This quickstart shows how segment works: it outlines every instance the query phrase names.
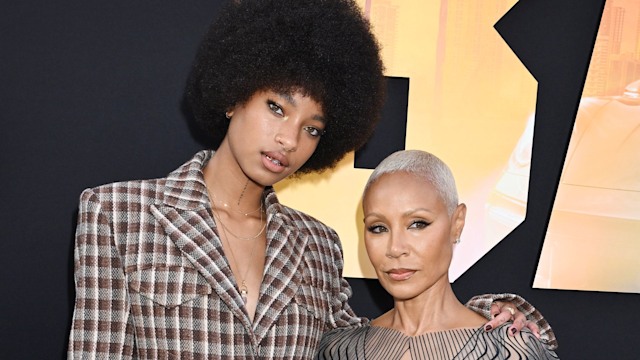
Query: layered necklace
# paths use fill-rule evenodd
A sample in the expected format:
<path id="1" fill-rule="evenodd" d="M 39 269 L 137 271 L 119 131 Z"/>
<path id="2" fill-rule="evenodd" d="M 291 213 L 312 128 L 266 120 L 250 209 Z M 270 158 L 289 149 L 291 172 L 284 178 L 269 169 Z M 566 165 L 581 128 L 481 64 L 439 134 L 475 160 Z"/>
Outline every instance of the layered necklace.
<path id="1" fill-rule="evenodd" d="M 232 208 L 227 202 L 220 201 L 225 209 L 244 215 L 246 217 L 260 210 L 260 222 L 263 223 L 263 201 L 260 202 L 260 206 L 256 209 L 248 212 L 243 212 L 239 210 Z M 221 220 L 219 222 L 224 231 L 229 233 L 234 237 L 241 240 L 252 240 L 258 238 L 264 231 L 266 227 L 266 220 L 257 234 L 248 237 L 240 236 L 231 231 L 228 227 L 223 224 Z M 218 200 L 214 193 L 209 191 L 209 193 L 211 196 L 211 202 L 214 210 L 214 214 L 218 220 L 220 220 L 220 216 L 215 214 L 217 210 L 215 202 L 220 200 Z"/>
<path id="2" fill-rule="evenodd" d="M 260 206 L 256 209 L 249 212 L 244 212 L 234 209 L 226 203 L 221 201 L 223 208 L 234 211 L 247 217 L 255 212 L 260 211 L 260 222 L 262 225 L 259 232 L 257 234 L 250 236 L 240 236 L 231 231 L 223 222 L 216 206 L 216 201 L 219 201 L 213 192 L 209 191 L 210 197 L 214 217 L 221 228 L 224 235 L 224 239 L 227 244 L 231 258 L 238 269 L 239 275 L 241 271 L 234 255 L 229 239 L 228 234 L 239 240 L 247 241 L 254 240 L 261 236 L 266 228 L 267 222 L 263 220 L 263 201 L 261 200 Z M 239 286 L 240 294 L 244 303 L 247 304 L 248 288 L 246 284 L 246 279 L 253 263 L 251 260 L 253 259 L 255 249 L 258 242 L 257 240 L 253 242 L 249 256 L 249 265 L 242 276 L 240 285 Z"/>

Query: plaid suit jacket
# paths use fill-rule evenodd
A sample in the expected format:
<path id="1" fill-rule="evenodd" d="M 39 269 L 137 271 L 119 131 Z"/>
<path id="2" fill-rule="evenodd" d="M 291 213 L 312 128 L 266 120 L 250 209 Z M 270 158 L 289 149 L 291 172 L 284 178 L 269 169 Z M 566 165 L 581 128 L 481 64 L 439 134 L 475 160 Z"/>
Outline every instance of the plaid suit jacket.
<path id="1" fill-rule="evenodd" d="M 271 188 L 266 190 L 267 244 L 265 271 L 254 321 L 248 317 L 218 236 L 201 171 L 213 152 L 203 151 L 164 179 L 114 183 L 86 190 L 81 195 L 74 257 L 75 267 L 76 299 L 67 358 L 152 359 L 221 359 L 242 358 L 301 359 L 312 357 L 324 331 L 337 327 L 358 325 L 367 320 L 356 317 L 346 301 L 351 295 L 350 285 L 342 278 L 343 258 L 338 236 L 333 230 L 309 216 L 280 204 Z"/>

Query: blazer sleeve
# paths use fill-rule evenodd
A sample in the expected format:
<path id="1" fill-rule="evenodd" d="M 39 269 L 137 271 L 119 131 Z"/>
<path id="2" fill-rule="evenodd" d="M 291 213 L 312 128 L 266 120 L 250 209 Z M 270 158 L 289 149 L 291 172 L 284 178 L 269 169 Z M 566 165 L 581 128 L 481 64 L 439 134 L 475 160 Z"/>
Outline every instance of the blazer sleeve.
<path id="1" fill-rule="evenodd" d="M 331 249 L 332 261 L 330 265 L 331 271 L 332 286 L 330 300 L 331 312 L 331 316 L 329 320 L 328 328 L 333 329 L 339 327 L 359 326 L 368 321 L 364 318 L 357 317 L 348 302 L 352 295 L 350 284 L 342 277 L 344 264 L 342 249 L 339 238 L 335 231 L 331 230 L 331 240 L 332 247 Z"/>
<path id="2" fill-rule="evenodd" d="M 92 190 L 88 189 L 81 194 L 75 241 L 74 258 L 74 275 L 76 296 L 67 354 L 68 359 L 131 359 L 133 351 L 133 326 L 129 315 L 130 309 L 128 298 L 128 290 L 121 259 L 112 236 L 111 225 L 102 211 L 98 198 Z"/>
<path id="3" fill-rule="evenodd" d="M 466 303 L 467 307 L 488 319 L 491 319 L 490 309 L 493 302 L 495 301 L 512 302 L 527 318 L 527 320 L 534 322 L 540 329 L 541 340 L 548 350 L 557 350 L 558 344 L 555 335 L 550 325 L 539 311 L 531 304 L 519 295 L 506 293 L 500 294 L 487 294 L 475 296 Z"/>

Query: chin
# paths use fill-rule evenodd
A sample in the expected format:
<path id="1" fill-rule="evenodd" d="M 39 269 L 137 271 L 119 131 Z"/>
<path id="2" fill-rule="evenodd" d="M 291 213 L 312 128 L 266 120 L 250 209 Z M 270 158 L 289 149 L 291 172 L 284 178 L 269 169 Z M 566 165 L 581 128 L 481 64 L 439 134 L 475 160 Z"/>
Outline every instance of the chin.
<path id="1" fill-rule="evenodd" d="M 280 174 L 275 176 L 271 173 L 253 173 L 253 174 L 245 172 L 245 175 L 253 182 L 258 185 L 262 187 L 267 187 L 272 186 L 277 183 L 288 177 L 289 176 L 284 176 L 284 177 Z"/>
<path id="2" fill-rule="evenodd" d="M 414 291 L 397 291 L 395 292 L 391 292 L 389 293 L 395 301 L 408 301 L 414 299 L 420 295 L 421 293 Z"/>
<path id="3" fill-rule="evenodd" d="M 422 293 L 416 290 L 416 286 L 410 283 L 402 284 L 393 284 L 393 285 L 386 283 L 381 283 L 381 284 L 388 294 L 392 296 L 394 300 L 398 301 L 409 300 L 414 298 Z"/>

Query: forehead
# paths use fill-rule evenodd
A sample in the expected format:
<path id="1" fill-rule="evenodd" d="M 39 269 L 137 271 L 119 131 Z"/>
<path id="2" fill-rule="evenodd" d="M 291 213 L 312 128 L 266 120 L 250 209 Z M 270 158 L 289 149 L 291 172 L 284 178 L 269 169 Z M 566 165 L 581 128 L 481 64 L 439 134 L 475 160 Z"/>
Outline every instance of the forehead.
<path id="1" fill-rule="evenodd" d="M 403 171 L 382 174 L 366 191 L 363 198 L 363 203 L 365 206 L 376 202 L 382 202 L 382 205 L 394 203 L 398 202 L 407 204 L 418 202 L 433 202 L 435 201 L 444 203 L 433 184 L 425 178 Z"/>

